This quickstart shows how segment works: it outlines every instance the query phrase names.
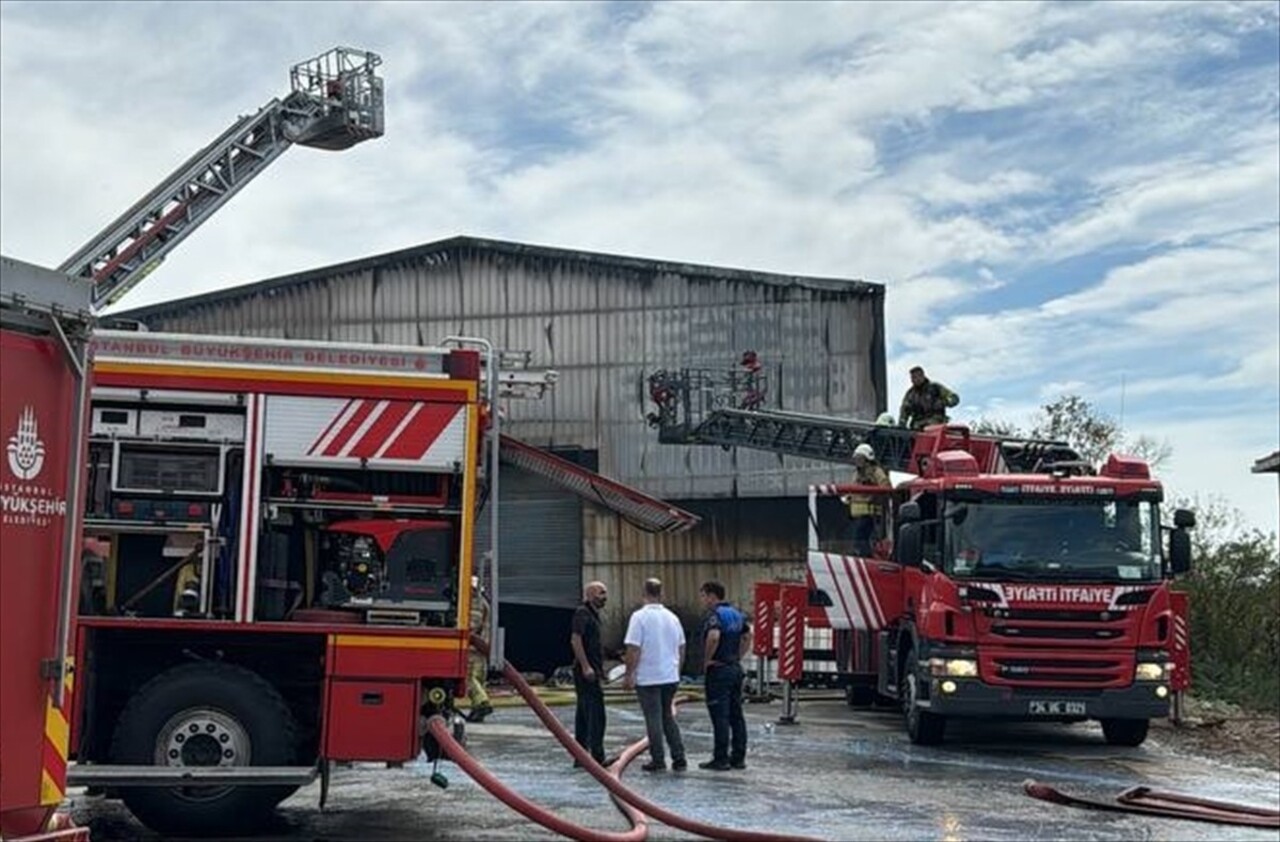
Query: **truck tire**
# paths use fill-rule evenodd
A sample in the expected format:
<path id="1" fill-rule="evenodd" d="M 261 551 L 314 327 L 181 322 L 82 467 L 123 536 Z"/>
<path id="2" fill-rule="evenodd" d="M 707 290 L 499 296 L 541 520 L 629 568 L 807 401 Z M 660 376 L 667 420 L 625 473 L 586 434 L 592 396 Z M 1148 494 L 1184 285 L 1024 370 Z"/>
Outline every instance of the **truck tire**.
<path id="1" fill-rule="evenodd" d="M 127 764 L 190 766 L 236 765 L 285 766 L 294 763 L 297 740 L 295 720 L 278 691 L 254 672 L 229 663 L 206 661 L 171 668 L 143 685 L 126 704 L 114 733 L 110 751 L 112 763 Z M 277 805 L 297 789 L 291 786 L 205 786 L 201 787 L 121 787 L 121 797 L 132 813 L 144 824 L 162 834 L 214 836 L 259 829 Z"/>
<path id="2" fill-rule="evenodd" d="M 1149 719 L 1130 719 L 1112 718 L 1100 720 L 1106 742 L 1111 745 L 1134 747 L 1141 745 L 1148 735 Z"/>
<path id="3" fill-rule="evenodd" d="M 909 647 L 905 652 L 900 668 L 899 680 L 902 687 L 902 702 L 905 725 L 908 737 L 913 744 L 928 746 L 941 744 L 945 733 L 946 718 L 921 708 L 918 704 L 920 681 L 917 670 L 914 665 L 914 652 Z"/>

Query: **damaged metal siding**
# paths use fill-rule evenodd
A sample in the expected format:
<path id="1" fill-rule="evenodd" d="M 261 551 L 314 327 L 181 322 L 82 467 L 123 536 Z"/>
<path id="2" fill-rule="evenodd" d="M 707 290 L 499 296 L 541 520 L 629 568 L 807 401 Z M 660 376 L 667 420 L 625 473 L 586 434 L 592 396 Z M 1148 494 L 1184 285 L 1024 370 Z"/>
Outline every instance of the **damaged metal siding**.
<path id="1" fill-rule="evenodd" d="M 769 405 L 783 409 L 872 419 L 886 407 L 883 326 L 883 287 L 862 282 L 794 277 L 671 263 L 464 238 L 456 239 L 124 314 L 157 330 L 430 345 L 451 334 L 486 336 L 507 349 L 532 351 L 534 365 L 558 369 L 561 379 L 543 401 L 510 401 L 505 431 L 532 444 L 597 449 L 600 472 L 655 496 L 673 499 L 803 496 L 809 484 L 843 478 L 844 470 L 756 451 L 660 445 L 643 418 L 649 410 L 646 377 L 656 369 L 688 366 L 732 369 L 744 349 L 758 351 L 769 379 Z"/>
<path id="2" fill-rule="evenodd" d="M 665 603 L 683 619 L 688 633 L 703 612 L 697 593 L 703 581 L 716 580 L 725 585 L 727 599 L 750 611 L 754 582 L 777 580 L 801 582 L 805 581 L 806 499 L 741 498 L 734 500 L 680 501 L 680 505 L 704 518 L 696 529 L 673 535 L 645 533 L 629 527 L 615 514 L 584 507 L 582 582 L 601 580 L 609 586 L 610 600 L 601 619 L 607 640 L 621 640 L 630 613 L 641 604 L 643 580 L 655 576 L 664 582 Z"/>

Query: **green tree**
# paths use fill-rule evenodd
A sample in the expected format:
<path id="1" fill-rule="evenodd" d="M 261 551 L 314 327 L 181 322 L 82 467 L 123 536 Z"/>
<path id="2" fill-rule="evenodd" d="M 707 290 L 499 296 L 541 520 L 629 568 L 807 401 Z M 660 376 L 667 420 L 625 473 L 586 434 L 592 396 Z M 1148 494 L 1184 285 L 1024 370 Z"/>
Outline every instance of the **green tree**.
<path id="1" fill-rule="evenodd" d="M 1123 453 L 1139 457 L 1155 469 L 1167 462 L 1173 451 L 1169 443 L 1144 434 L 1129 438 L 1119 423 L 1079 395 L 1065 394 L 1041 406 L 1033 419 L 1031 428 L 1025 431 L 1017 424 L 1006 419 L 980 418 L 969 424 L 975 433 L 1012 438 L 1019 437 L 1063 441 L 1071 445 L 1089 463 L 1098 465 L 1112 453 Z"/>
<path id="2" fill-rule="evenodd" d="M 1280 681 L 1276 666 L 1280 659 L 1280 557 L 1276 534 L 1243 527 L 1241 514 L 1218 498 L 1205 501 L 1182 499 L 1176 505 L 1197 511 L 1197 527 L 1192 531 L 1193 567 L 1181 586 L 1189 593 L 1193 683 L 1196 693 L 1223 699 L 1253 709 L 1280 711 Z"/>

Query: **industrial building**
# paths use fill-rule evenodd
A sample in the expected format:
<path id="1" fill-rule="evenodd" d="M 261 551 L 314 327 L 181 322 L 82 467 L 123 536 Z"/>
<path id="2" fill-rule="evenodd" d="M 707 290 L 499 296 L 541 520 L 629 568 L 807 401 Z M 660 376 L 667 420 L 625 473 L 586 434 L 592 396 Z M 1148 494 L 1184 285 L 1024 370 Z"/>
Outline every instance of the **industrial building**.
<path id="1" fill-rule="evenodd" d="M 466 237 L 459 237 L 117 314 L 156 331 L 316 339 L 340 342 L 434 345 L 447 335 L 483 336 L 507 351 L 531 351 L 531 366 L 556 369 L 559 383 L 544 399 L 504 401 L 503 432 L 700 516 L 698 526 L 678 534 L 646 532 L 631 525 L 619 507 L 584 505 L 582 496 L 510 464 L 504 466 L 500 484 L 502 606 L 511 660 L 543 669 L 567 662 L 567 613 L 578 601 L 582 582 L 600 578 L 611 586 L 605 643 L 619 644 L 627 611 L 640 602 L 640 584 L 649 575 L 664 579 L 673 608 L 690 619 L 697 612 L 696 586 L 708 577 L 723 580 L 732 600 L 748 601 L 753 581 L 804 576 L 804 498 L 809 484 L 845 479 L 842 467 L 747 450 L 662 445 L 648 423 L 648 376 L 660 369 L 732 370 L 746 350 L 755 351 L 763 365 L 769 408 L 873 420 L 887 406 L 882 285 L 862 281 L 792 276 L 636 258 Z"/>

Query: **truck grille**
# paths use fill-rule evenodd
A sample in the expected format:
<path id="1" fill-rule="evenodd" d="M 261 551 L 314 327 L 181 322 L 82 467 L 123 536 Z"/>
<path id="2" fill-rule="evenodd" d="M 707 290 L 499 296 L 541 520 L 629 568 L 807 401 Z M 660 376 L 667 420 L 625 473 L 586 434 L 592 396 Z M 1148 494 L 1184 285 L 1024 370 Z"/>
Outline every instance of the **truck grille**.
<path id="1" fill-rule="evenodd" d="M 988 608 L 983 611 L 989 633 L 1006 639 L 1080 641 L 1117 642 L 1124 638 L 1132 626 L 1132 615 L 1126 611 L 1018 608 L 1011 609 Z"/>
<path id="2" fill-rule="evenodd" d="M 1005 637 L 1027 639 L 1094 640 L 1112 640 L 1123 637 L 1124 629 L 1090 628 L 1080 628 L 1002 624 L 992 624 L 991 633 Z"/>
<path id="3" fill-rule="evenodd" d="M 1061 657 L 1051 652 L 1004 651 L 986 652 L 980 659 L 982 678 L 989 683 L 1004 686 L 1102 688 L 1106 687 L 1127 686 L 1133 675 L 1133 656 L 1129 654 L 1102 654 L 1086 657 Z"/>

